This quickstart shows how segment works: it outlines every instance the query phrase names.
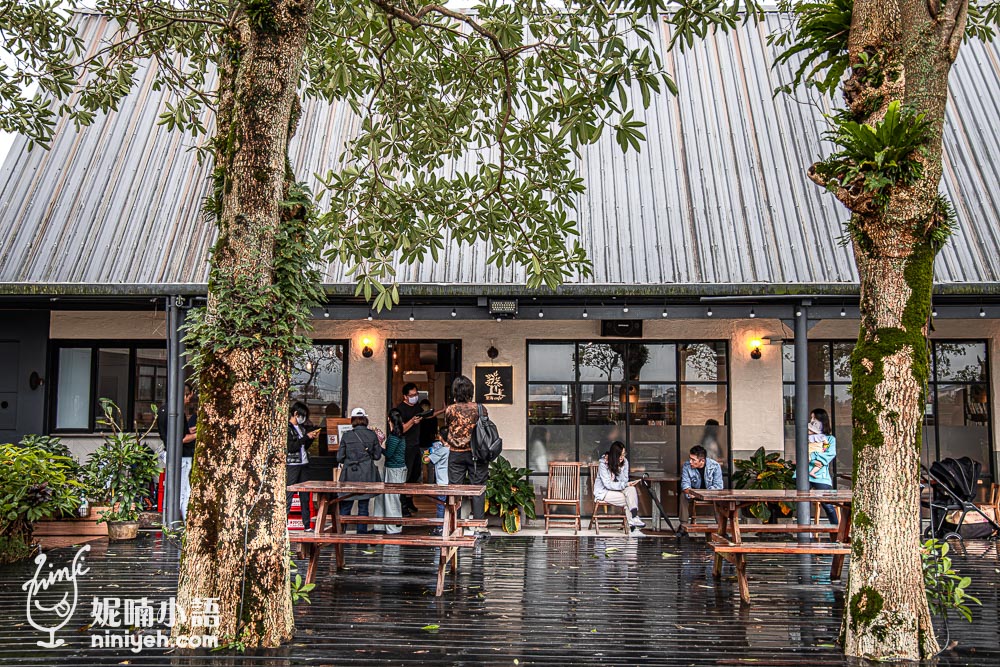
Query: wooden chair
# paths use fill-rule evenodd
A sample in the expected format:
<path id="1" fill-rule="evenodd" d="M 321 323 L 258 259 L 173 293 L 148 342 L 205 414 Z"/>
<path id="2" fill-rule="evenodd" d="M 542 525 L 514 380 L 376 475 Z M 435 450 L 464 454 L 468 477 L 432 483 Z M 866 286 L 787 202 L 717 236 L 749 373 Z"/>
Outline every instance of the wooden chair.
<path id="1" fill-rule="evenodd" d="M 548 484 L 543 502 L 545 521 L 545 531 L 547 535 L 551 521 L 573 521 L 575 535 L 580 529 L 581 502 L 580 493 L 580 472 L 581 464 L 577 462 L 557 462 L 549 464 Z M 566 506 L 572 509 L 574 513 L 556 513 L 552 510 L 561 506 Z"/>
<path id="2" fill-rule="evenodd" d="M 628 523 L 628 512 L 626 508 L 595 499 L 594 504 L 594 509 L 588 529 L 594 529 L 599 536 L 599 513 L 603 510 L 604 518 L 614 518 L 615 522 L 620 521 L 625 535 L 630 537 L 631 533 Z M 597 462 L 588 464 L 592 488 L 598 476 L 599 465 Z M 611 515 L 608 511 L 617 512 L 621 512 L 620 519 Z"/>

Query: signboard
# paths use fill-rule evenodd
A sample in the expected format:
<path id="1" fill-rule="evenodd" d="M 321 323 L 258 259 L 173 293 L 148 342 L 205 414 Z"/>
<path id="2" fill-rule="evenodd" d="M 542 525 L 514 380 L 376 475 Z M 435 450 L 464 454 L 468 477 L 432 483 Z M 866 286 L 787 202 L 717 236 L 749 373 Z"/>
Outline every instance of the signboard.
<path id="1" fill-rule="evenodd" d="M 476 402 L 486 405 L 509 405 L 513 403 L 512 392 L 513 388 L 512 377 L 512 366 L 476 366 L 475 372 Z"/>

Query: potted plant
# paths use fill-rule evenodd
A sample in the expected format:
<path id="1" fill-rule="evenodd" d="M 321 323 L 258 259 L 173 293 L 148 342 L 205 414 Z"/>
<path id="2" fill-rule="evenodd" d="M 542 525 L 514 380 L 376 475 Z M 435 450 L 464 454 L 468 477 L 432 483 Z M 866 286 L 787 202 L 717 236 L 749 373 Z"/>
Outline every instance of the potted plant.
<path id="1" fill-rule="evenodd" d="M 70 457 L 53 454 L 40 446 L 3 444 L 0 447 L 0 563 L 12 562 L 32 556 L 33 529 L 35 522 L 47 517 L 74 513 L 79 506 L 84 486 L 73 476 L 75 461 Z"/>
<path id="2" fill-rule="evenodd" d="M 98 523 L 107 521 L 109 539 L 114 540 L 134 539 L 138 533 L 140 513 L 144 510 L 144 501 L 151 496 L 151 485 L 159 474 L 159 464 L 156 456 L 142 441 L 150 431 L 142 434 L 126 431 L 121 427 L 121 411 L 111 400 L 101 398 L 100 402 L 104 417 L 100 423 L 109 427 L 111 432 L 104 436 L 105 442 L 87 459 L 86 474 L 89 485 L 97 501 L 108 505 L 109 509 L 102 512 Z"/>
<path id="3" fill-rule="evenodd" d="M 734 460 L 736 471 L 732 478 L 734 488 L 759 490 L 794 489 L 794 466 L 777 452 L 766 454 L 764 447 L 759 447 L 748 460 Z M 757 503 L 748 508 L 750 514 L 765 523 L 776 521 L 778 512 L 785 516 L 789 515 L 793 508 L 789 503 Z"/>
<path id="4" fill-rule="evenodd" d="M 532 472 L 526 468 L 514 468 L 504 456 L 500 456 L 491 463 L 486 492 L 486 512 L 499 516 L 504 532 L 511 534 L 520 531 L 522 510 L 528 519 L 535 519 L 535 489 L 527 476 Z"/>

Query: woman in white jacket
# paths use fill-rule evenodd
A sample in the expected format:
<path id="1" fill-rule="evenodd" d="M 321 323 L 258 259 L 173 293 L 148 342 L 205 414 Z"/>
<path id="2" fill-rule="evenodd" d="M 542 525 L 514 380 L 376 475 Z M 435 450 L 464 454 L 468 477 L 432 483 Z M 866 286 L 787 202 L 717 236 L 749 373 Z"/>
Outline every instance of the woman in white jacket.
<path id="1" fill-rule="evenodd" d="M 598 477 L 593 483 L 595 500 L 602 501 L 618 506 L 627 508 L 629 515 L 628 523 L 633 529 L 640 528 L 645 525 L 638 516 L 638 495 L 635 487 L 641 480 L 629 481 L 629 465 L 625 455 L 625 445 L 619 441 L 614 441 L 611 446 L 608 453 L 601 457 L 598 472 Z"/>

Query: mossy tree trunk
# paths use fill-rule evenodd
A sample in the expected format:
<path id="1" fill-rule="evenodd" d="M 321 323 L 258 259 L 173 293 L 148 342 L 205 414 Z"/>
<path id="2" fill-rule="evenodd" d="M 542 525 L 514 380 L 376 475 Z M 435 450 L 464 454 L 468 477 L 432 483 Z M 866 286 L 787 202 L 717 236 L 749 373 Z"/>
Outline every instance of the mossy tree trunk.
<path id="1" fill-rule="evenodd" d="M 294 628 L 288 578 L 285 484 L 285 461 L 289 370 L 286 340 L 276 340 L 274 314 L 283 312 L 284 299 L 276 277 L 282 224 L 291 175 L 287 165 L 287 147 L 297 119 L 299 104 L 297 91 L 313 2 L 273 0 L 246 4 L 245 11 L 234 19 L 225 63 L 219 71 L 217 132 L 214 140 L 215 196 L 210 205 L 218 220 L 219 236 L 212 257 L 208 307 L 195 337 L 200 399 L 197 440 L 178 590 L 178 606 L 190 613 L 195 598 L 218 598 L 220 614 L 219 643 L 239 641 L 249 646 L 276 646 L 291 638 Z M 174 634 L 202 633 L 206 630 L 181 622 L 174 626 Z"/>
<path id="2" fill-rule="evenodd" d="M 898 100 L 904 108 L 923 114 L 928 125 L 920 177 L 913 182 L 892 184 L 882 192 L 889 196 L 881 201 L 862 186 L 836 188 L 836 196 L 852 211 L 849 225 L 860 282 L 860 333 L 852 359 L 854 478 L 853 538 L 843 639 L 847 655 L 877 659 L 926 659 L 938 651 L 924 588 L 920 552 L 919 470 L 922 423 L 929 370 L 927 335 L 931 304 L 934 258 L 947 224 L 948 208 L 937 193 L 941 175 L 941 133 L 945 115 L 948 75 L 964 34 L 966 2 L 951 2 L 856 0 L 848 47 L 853 72 L 843 87 L 852 120 L 873 125 L 884 118 L 889 104 Z M 814 168 L 809 174 L 818 184 L 829 185 Z"/>

